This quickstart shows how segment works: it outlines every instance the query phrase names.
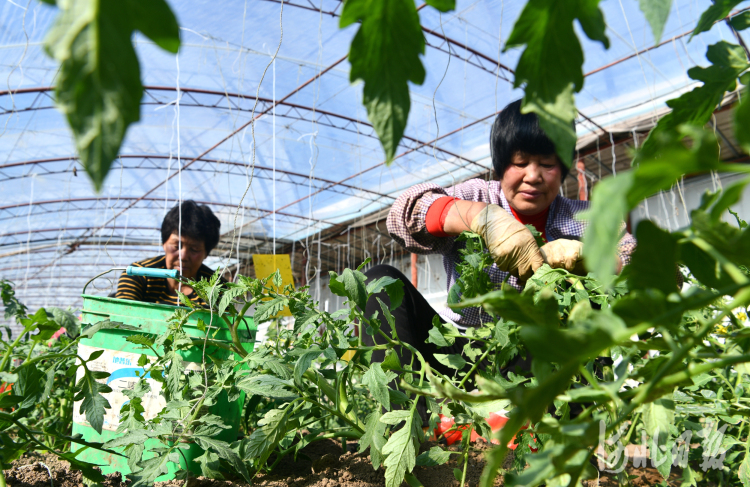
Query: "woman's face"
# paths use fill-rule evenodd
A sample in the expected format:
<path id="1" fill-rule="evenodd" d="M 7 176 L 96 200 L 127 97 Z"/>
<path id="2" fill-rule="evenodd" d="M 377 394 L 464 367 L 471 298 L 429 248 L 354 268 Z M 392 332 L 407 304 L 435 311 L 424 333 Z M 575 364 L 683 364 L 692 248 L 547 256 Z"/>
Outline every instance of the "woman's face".
<path id="1" fill-rule="evenodd" d="M 532 155 L 518 151 L 513 156 L 510 163 L 506 169 L 501 181 L 502 190 L 511 207 L 518 213 L 526 215 L 538 214 L 548 208 L 559 192 L 561 184 L 561 164 L 556 155 Z"/>
<path id="2" fill-rule="evenodd" d="M 182 276 L 188 278 L 195 278 L 203 261 L 208 255 L 203 241 L 186 236 L 179 237 L 178 235 L 173 233 L 163 246 L 166 257 L 166 265 L 167 269 L 179 269 Z"/>

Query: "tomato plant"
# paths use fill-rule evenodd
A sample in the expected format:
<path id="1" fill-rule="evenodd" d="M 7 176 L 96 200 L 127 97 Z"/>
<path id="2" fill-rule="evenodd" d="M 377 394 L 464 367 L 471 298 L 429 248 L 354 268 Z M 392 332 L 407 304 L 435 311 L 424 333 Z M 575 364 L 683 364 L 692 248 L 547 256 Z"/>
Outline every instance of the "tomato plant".
<path id="1" fill-rule="evenodd" d="M 91 480 L 99 481 L 104 478 L 91 464 L 78 460 L 75 454 L 67 451 L 72 441 L 86 447 L 103 449 L 100 444 L 90 443 L 71 436 L 73 401 L 83 399 L 82 412 L 93 418 L 104 413 L 104 408 L 109 406 L 101 394 L 108 391 L 108 387 L 96 381 L 102 378 L 100 373 L 88 369 L 85 362 L 75 353 L 80 337 L 91 336 L 102 328 L 114 326 L 108 322 L 102 322 L 81 333 L 75 317 L 68 311 L 55 308 L 37 310 L 33 315 L 29 315 L 27 307 L 16 298 L 12 283 L 0 279 L 0 291 L 7 318 L 12 318 L 23 327 L 21 334 L 14 338 L 9 327 L 5 327 L 6 339 L 0 338 L 0 384 L 4 385 L 0 390 L 0 469 L 10 468 L 10 463 L 28 451 L 45 451 L 53 453 L 70 462 L 72 469 L 80 470 Z M 80 366 L 84 369 L 84 377 L 77 384 L 72 378 Z M 6 479 L 0 474 L 0 485 L 4 485 Z M 66 329 L 66 334 L 58 334 L 62 326 Z M 116 456 L 120 453 L 108 451 Z M 49 341 L 57 334 L 56 340 Z"/>

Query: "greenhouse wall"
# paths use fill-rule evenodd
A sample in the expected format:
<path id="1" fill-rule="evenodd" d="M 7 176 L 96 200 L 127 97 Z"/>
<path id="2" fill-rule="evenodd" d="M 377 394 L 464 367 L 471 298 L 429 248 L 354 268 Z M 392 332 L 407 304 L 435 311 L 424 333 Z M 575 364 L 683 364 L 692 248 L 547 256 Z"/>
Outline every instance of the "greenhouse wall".
<path id="1" fill-rule="evenodd" d="M 677 185 L 671 190 L 653 196 L 643 201 L 630 215 L 632 230 L 635 234 L 639 222 L 648 219 L 653 221 L 662 228 L 672 231 L 685 227 L 689 224 L 690 212 L 700 205 L 701 197 L 708 191 L 712 192 L 730 185 L 742 179 L 743 175 L 739 174 L 731 174 L 715 175 L 711 174 L 685 180 L 683 184 Z M 750 219 L 750 185 L 744 189 L 743 195 L 738 204 L 733 207 L 733 211 L 737 212 L 740 217 L 746 221 Z M 726 222 L 737 223 L 733 216 L 726 212 L 723 217 Z"/>

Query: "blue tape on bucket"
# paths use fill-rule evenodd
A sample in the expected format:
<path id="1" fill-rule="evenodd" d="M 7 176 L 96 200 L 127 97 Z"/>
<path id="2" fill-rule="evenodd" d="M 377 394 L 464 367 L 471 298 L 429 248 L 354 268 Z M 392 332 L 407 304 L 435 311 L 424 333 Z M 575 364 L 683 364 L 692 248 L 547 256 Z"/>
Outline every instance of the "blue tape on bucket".
<path id="1" fill-rule="evenodd" d="M 179 271 L 175 269 L 163 269 L 142 267 L 128 266 L 126 270 L 126 274 L 130 276 L 155 277 L 156 278 L 168 278 L 177 279 L 179 276 Z"/>

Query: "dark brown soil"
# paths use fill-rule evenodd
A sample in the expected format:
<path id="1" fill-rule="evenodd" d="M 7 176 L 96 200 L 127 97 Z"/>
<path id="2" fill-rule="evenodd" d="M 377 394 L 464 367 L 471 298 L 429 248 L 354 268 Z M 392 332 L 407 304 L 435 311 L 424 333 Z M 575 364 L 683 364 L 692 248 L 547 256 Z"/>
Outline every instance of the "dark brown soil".
<path id="1" fill-rule="evenodd" d="M 68 462 L 61 460 L 53 454 L 46 454 L 28 453 L 14 463 L 12 469 L 4 471 L 6 482 L 9 487 L 48 487 L 52 485 L 56 487 L 80 487 L 84 484 L 82 475 L 80 471 L 72 471 Z M 103 487 L 126 487 L 126 483 L 122 481 L 120 473 L 108 474 L 105 481 L 99 485 Z"/>
<path id="2" fill-rule="evenodd" d="M 356 454 L 356 443 L 350 442 L 347 446 L 347 452 L 343 454 L 341 443 L 330 440 L 310 444 L 295 461 L 291 456 L 282 460 L 271 474 L 260 474 L 254 478 L 253 485 L 264 487 L 380 487 L 385 485 L 383 469 L 373 470 L 368 453 Z M 5 471 L 8 487 L 50 487 L 50 474 L 42 463 L 49 467 L 55 487 L 83 486 L 83 479 L 80 472 L 71 471 L 67 462 L 58 459 L 52 455 L 29 454 L 15 462 L 13 468 Z M 454 478 L 453 469 L 457 467 L 456 455 L 447 464 L 433 467 L 416 467 L 413 474 L 427 487 L 459 487 L 459 482 Z M 467 486 L 473 487 L 477 485 L 485 464 L 483 455 L 488 446 L 480 440 L 470 453 L 467 474 Z M 628 469 L 628 474 L 638 476 L 630 482 L 633 487 L 651 486 L 661 484 L 661 477 L 654 468 Z M 190 487 L 248 487 L 244 481 L 232 480 L 215 480 L 202 478 L 190 480 Z M 600 479 L 586 482 L 587 486 L 613 487 L 618 485 L 616 479 L 604 474 Z M 102 487 L 127 487 L 127 482 L 123 482 L 119 474 L 109 474 Z M 158 482 L 156 487 L 184 487 L 184 481 Z M 669 484 L 679 485 L 679 474 L 672 473 Z M 427 450 L 436 443 L 425 443 L 422 450 Z M 448 447 L 442 446 L 453 451 L 460 451 L 456 446 Z M 499 476 L 495 483 L 496 487 L 503 484 Z M 408 487 L 405 481 L 401 487 Z"/>

